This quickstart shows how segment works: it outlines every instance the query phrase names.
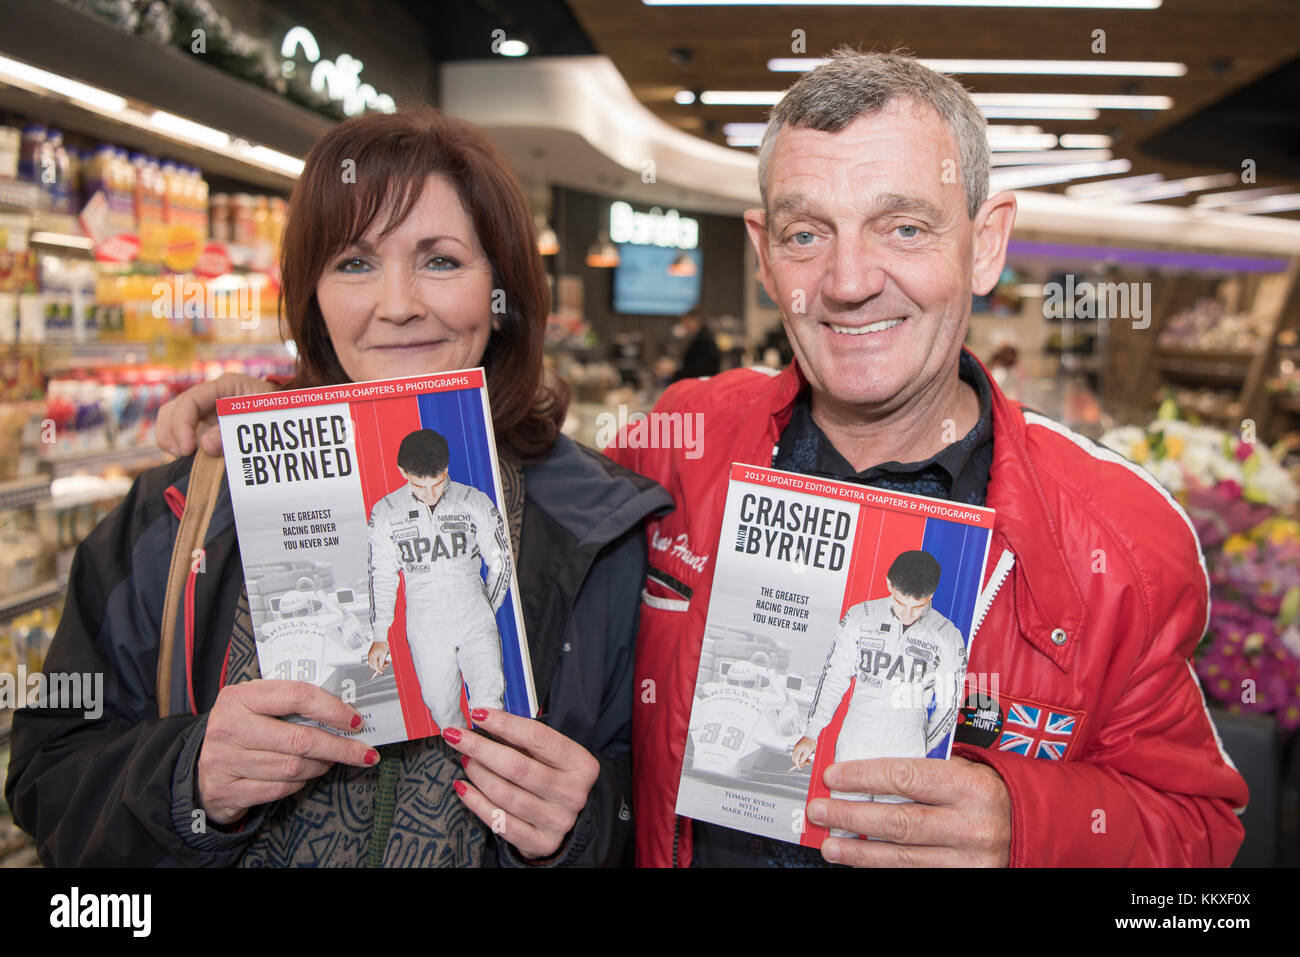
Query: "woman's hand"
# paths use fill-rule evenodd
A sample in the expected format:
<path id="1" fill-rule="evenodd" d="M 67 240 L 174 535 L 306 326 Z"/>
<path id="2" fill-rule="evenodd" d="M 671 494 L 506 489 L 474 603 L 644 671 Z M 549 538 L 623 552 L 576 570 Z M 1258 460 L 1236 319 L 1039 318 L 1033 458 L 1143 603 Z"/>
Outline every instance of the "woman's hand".
<path id="1" fill-rule="evenodd" d="M 472 731 L 451 727 L 443 729 L 443 739 L 460 753 L 470 782 L 457 781 L 455 787 L 462 801 L 496 833 L 501 834 L 526 860 L 551 857 L 561 848 L 584 806 L 600 770 L 599 762 L 586 749 L 541 722 L 494 709 L 476 709 L 471 712 L 472 720 L 499 740 L 493 741 Z"/>
<path id="2" fill-rule="evenodd" d="M 362 767 L 378 762 L 378 752 L 363 742 L 339 736 L 322 729 L 282 721 L 279 716 L 296 714 L 346 731 L 360 729 L 363 719 L 353 708 L 313 684 L 298 681 L 261 679 L 223 687 L 209 715 L 197 767 L 197 801 L 209 821 L 221 827 L 239 820 L 250 808 L 275 801 L 299 791 L 304 783 L 324 773 L 335 762 Z"/>
<path id="3" fill-rule="evenodd" d="M 216 404 L 218 399 L 263 393 L 276 390 L 276 386 L 268 381 L 237 373 L 225 373 L 219 377 L 194 386 L 167 402 L 159 409 L 155 432 L 157 444 L 164 450 L 176 456 L 190 455 L 201 444 L 204 450 L 213 455 L 221 455 L 221 436 L 217 427 Z"/>

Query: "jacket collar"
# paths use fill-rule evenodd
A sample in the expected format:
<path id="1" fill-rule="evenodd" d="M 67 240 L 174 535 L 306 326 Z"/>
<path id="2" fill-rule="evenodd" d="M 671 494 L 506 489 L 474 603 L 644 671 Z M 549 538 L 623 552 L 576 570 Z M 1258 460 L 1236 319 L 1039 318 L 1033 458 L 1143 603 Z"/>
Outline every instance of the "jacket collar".
<path id="1" fill-rule="evenodd" d="M 1031 644 L 1067 672 L 1074 657 L 1087 618 L 1082 589 L 1067 563 L 1062 530 L 1051 508 L 1029 451 L 1026 421 L 1019 405 L 1008 400 L 981 362 L 992 393 L 993 455 L 986 505 L 997 511 L 987 571 L 995 565 L 1004 548 L 1012 552 L 1019 567 L 1015 575 L 1015 607 L 1020 630 Z M 782 372 L 771 378 L 762 401 L 768 410 L 755 434 L 745 436 L 743 447 L 766 452 L 773 448 L 792 414 L 793 404 L 807 381 L 794 360 Z M 1059 646 L 1051 637 L 1058 628 L 1066 633 L 1066 640 Z M 770 458 L 759 464 L 770 465 Z"/>

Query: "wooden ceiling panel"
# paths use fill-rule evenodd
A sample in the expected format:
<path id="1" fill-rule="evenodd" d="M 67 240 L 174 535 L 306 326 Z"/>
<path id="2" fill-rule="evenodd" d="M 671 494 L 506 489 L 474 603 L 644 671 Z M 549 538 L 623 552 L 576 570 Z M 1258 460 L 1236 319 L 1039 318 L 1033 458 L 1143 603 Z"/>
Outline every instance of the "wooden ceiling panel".
<path id="1" fill-rule="evenodd" d="M 1098 121 L 994 119 L 993 124 L 1035 124 L 1052 133 L 1110 133 L 1115 137 L 1114 154 L 1134 164 L 1130 175 L 1159 171 L 1172 178 L 1225 171 L 1188 155 L 1186 162 L 1156 161 L 1140 152 L 1142 140 L 1181 121 L 1300 56 L 1300 4 L 1270 0 L 1168 0 L 1155 11 L 1064 10 L 920 7 L 768 6 L 647 7 L 638 0 L 569 0 L 569 5 L 597 50 L 610 58 L 645 105 L 664 120 L 719 144 L 724 122 L 762 122 L 766 107 L 681 106 L 671 98 L 678 89 L 775 90 L 791 85 L 797 74 L 771 72 L 766 64 L 772 57 L 822 56 L 843 43 L 874 51 L 905 47 L 921 58 L 1100 59 L 1092 50 L 1095 29 L 1105 30 L 1106 60 L 1182 62 L 1189 68 L 1184 77 L 960 75 L 956 78 L 971 91 L 1163 95 L 1173 98 L 1174 108 L 1163 111 L 1103 110 Z M 804 30 L 806 54 L 791 53 L 791 32 Z M 1260 170 L 1257 185 L 1296 185 Z M 1250 156 L 1250 143 L 1241 143 L 1242 158 Z"/>

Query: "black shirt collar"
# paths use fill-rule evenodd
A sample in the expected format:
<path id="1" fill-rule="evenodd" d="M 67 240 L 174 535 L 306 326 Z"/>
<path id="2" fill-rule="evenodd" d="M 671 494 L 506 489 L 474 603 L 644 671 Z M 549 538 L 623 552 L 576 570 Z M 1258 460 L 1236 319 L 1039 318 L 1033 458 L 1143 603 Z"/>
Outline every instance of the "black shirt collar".
<path id="1" fill-rule="evenodd" d="M 991 389 L 985 373 L 972 356 L 963 350 L 959 360 L 959 377 L 976 391 L 979 403 L 979 419 L 969 432 L 925 461 L 908 463 L 886 462 L 856 473 L 812 419 L 810 392 L 806 387 L 796 401 L 791 420 L 782 434 L 773 461 L 773 467 L 873 485 L 884 481 L 890 488 L 915 476 L 921 494 L 945 493 L 940 496 L 960 501 L 982 503 L 988 482 L 992 440 Z"/>

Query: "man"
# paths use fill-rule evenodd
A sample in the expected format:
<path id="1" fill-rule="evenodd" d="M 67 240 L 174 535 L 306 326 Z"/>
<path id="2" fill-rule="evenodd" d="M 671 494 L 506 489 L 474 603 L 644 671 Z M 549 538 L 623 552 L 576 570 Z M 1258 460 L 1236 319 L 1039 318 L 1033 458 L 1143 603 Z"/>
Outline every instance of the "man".
<path id="1" fill-rule="evenodd" d="M 681 316 L 681 322 L 685 337 L 690 340 L 682 359 L 681 365 L 673 378 L 673 383 L 682 379 L 715 375 L 721 370 L 721 354 L 711 332 L 697 309 L 691 309 Z"/>
<path id="2" fill-rule="evenodd" d="M 405 578 L 407 639 L 424 700 L 439 728 L 468 726 L 460 706 L 462 679 L 468 690 L 471 707 L 502 708 L 504 689 L 500 640 L 494 616 L 504 600 L 510 583 L 511 553 L 502 516 L 484 492 L 448 479 L 449 452 L 446 439 L 434 430 L 422 429 L 408 434 L 398 447 L 397 466 L 407 484 L 377 501 L 370 515 L 369 564 L 373 642 L 366 657 L 374 671 L 382 673 L 389 653 L 387 635 L 393 620 L 399 570 Z M 486 565 L 485 579 L 479 572 Z"/>
<path id="3" fill-rule="evenodd" d="M 942 572 L 936 558 L 923 550 L 900 552 L 887 571 L 888 596 L 859 603 L 848 610 L 841 620 L 814 697 L 804 734 L 792 750 L 795 769 L 802 769 L 815 754 L 818 741 L 853 681 L 852 697 L 835 743 L 835 762 L 884 757 L 922 758 L 944 739 L 955 723 L 967 658 L 964 640 L 955 625 L 931 606 Z M 871 795 L 835 790 L 832 797 L 848 800 L 900 801 L 896 795 Z"/>
<path id="4" fill-rule="evenodd" d="M 963 346 L 973 294 L 991 291 L 1002 269 L 1016 209 L 1010 192 L 987 197 L 989 157 L 984 119 L 960 85 L 904 56 L 842 53 L 800 79 L 775 108 L 759 156 L 762 208 L 744 216 L 767 292 L 779 305 L 796 360 L 777 376 L 743 369 L 668 389 L 656 411 L 703 414 L 704 439 L 688 459 L 681 450 L 610 448 L 614 458 L 667 487 L 678 509 L 650 525 L 651 567 L 641 613 L 634 734 L 639 861 L 649 865 L 842 863 L 862 865 L 1170 865 L 1231 863 L 1243 836 L 1235 812 L 1247 799 L 1245 784 L 1220 746 L 1188 657 L 1207 626 L 1208 582 L 1197 542 L 1185 515 L 1149 475 L 1112 453 L 1007 400 Z M 987 579 L 972 627 L 970 670 L 988 691 L 997 677 L 997 706 L 1014 738 L 958 736 L 953 759 L 883 758 L 832 764 L 823 777 L 831 790 L 900 795 L 917 803 L 896 805 L 818 798 L 808 804 L 809 821 L 876 840 L 829 837 L 814 858 L 798 847 L 674 817 L 674 810 L 730 463 L 769 465 L 996 508 Z"/>

